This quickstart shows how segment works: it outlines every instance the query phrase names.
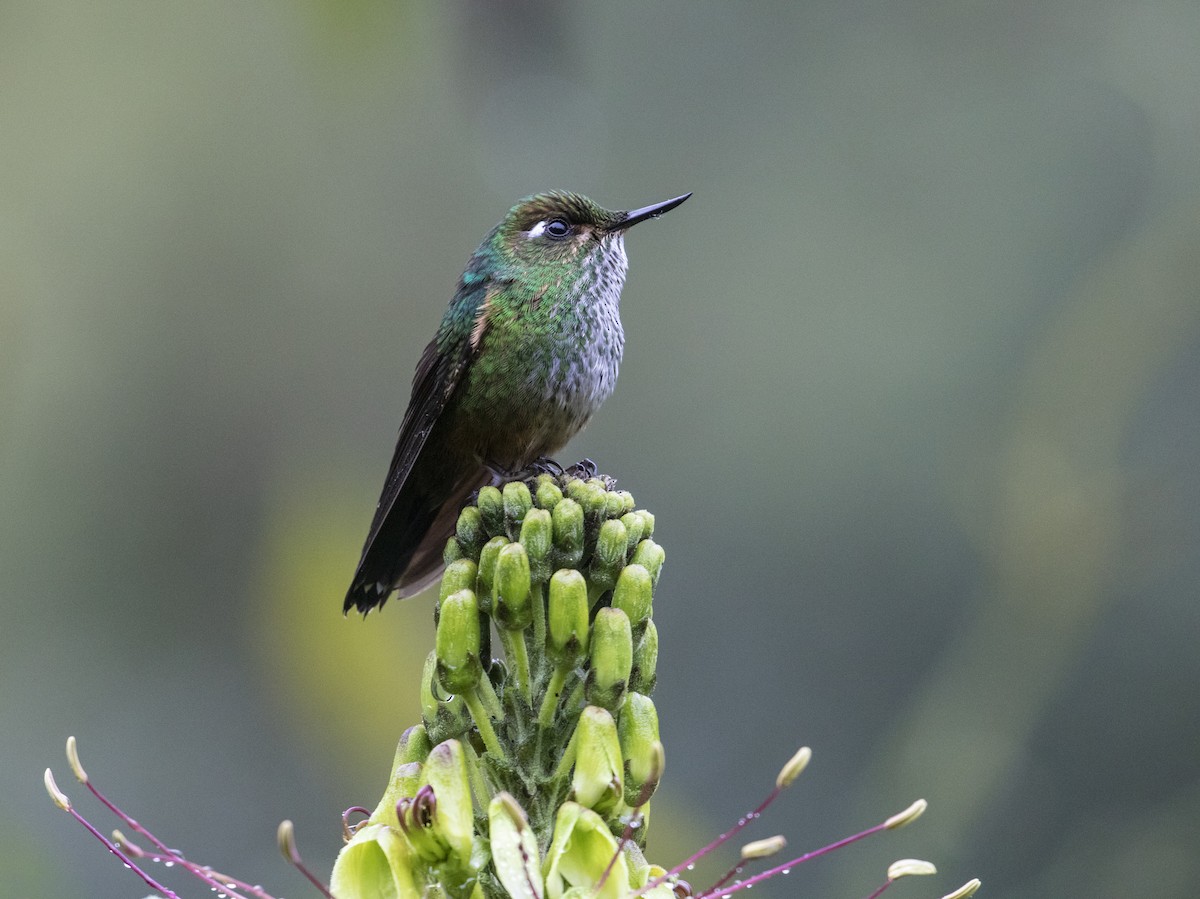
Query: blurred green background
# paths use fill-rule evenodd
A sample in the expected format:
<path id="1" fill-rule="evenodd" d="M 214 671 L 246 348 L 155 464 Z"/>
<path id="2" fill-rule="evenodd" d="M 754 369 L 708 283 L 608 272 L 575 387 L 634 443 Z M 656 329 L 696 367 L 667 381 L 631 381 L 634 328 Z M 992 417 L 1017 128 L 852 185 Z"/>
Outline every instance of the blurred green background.
<path id="1" fill-rule="evenodd" d="M 411 373 L 471 249 L 517 198 L 548 187 L 578 190 L 615 209 L 696 192 L 678 212 L 631 233 L 624 313 L 628 348 L 617 393 L 562 458 L 592 457 L 655 514 L 669 560 L 655 609 L 663 643 L 658 700 L 669 764 L 649 854 L 670 864 L 754 805 L 797 744 L 815 747 L 814 765 L 753 837 L 783 831 L 800 852 L 877 821 L 924 795 L 932 808 L 919 825 L 796 871 L 767 895 L 866 896 L 894 857 L 932 858 L 938 878 L 895 886 L 894 896 L 937 896 L 978 875 L 988 896 L 1194 897 L 1200 870 L 1200 6 L 1191 0 L 1068 2 L 350 2 L 98 3 L 7 0 L 0 9 L 0 856 L 5 895 L 135 897 L 146 890 L 45 798 L 40 773 L 49 764 L 82 808 L 105 821 L 68 775 L 61 744 L 76 733 L 93 779 L 189 854 L 293 897 L 311 893 L 274 851 L 275 823 L 293 817 L 307 860 L 326 872 L 340 841 L 339 811 L 377 800 L 399 731 L 417 718 L 414 677 L 433 636 L 428 599 L 393 604 L 364 622 L 339 611 L 407 401 Z"/>

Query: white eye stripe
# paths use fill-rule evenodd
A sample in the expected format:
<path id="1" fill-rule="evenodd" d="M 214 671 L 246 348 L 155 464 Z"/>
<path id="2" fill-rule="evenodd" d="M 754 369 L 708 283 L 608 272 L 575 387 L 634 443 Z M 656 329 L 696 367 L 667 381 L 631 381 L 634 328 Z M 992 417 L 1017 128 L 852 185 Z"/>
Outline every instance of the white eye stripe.
<path id="1" fill-rule="evenodd" d="M 541 236 L 545 231 L 547 224 L 547 220 L 543 220 L 536 223 L 527 233 L 528 238 L 533 239 Z"/>

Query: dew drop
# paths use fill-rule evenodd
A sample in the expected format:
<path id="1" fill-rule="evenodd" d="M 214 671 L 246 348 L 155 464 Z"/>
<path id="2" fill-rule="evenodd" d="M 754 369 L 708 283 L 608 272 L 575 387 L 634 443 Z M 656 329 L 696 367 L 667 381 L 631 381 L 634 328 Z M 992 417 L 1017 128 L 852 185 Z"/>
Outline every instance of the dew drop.
<path id="1" fill-rule="evenodd" d="M 780 873 L 783 875 L 787 875 L 791 873 L 791 869 L 789 868 L 783 868 Z"/>
<path id="2" fill-rule="evenodd" d="M 686 870 L 691 871 L 695 869 L 695 865 L 694 863 L 690 863 L 689 865 L 688 863 Z"/>
<path id="3" fill-rule="evenodd" d="M 175 864 L 175 862 L 170 860 L 164 860 L 163 863 L 164 867 L 169 868 L 173 867 Z"/>

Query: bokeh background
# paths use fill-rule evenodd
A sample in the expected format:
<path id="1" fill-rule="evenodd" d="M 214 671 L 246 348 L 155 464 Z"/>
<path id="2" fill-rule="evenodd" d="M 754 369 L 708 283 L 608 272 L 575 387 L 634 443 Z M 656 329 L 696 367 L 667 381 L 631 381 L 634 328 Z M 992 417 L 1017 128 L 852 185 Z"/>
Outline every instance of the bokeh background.
<path id="1" fill-rule="evenodd" d="M 767 888 L 768 896 L 865 896 L 902 855 L 936 860 L 937 879 L 896 884 L 894 896 L 937 896 L 978 875 L 988 896 L 1194 897 L 1200 868 L 1200 13 L 1194 0 L 993 2 L 349 2 L 103 3 L 8 0 L 0 9 L 0 863 L 6 896 L 138 897 L 146 890 L 45 798 L 40 775 L 48 764 L 86 812 L 105 819 L 68 775 L 61 744 L 75 733 L 92 777 L 175 846 L 290 897 L 312 894 L 275 853 L 274 825 L 290 816 L 310 864 L 326 873 L 340 842 L 339 811 L 379 796 L 399 731 L 417 718 L 414 677 L 433 636 L 429 600 L 395 603 L 364 621 L 339 609 L 383 477 L 415 365 L 471 249 L 517 197 L 552 187 L 579 190 L 616 209 L 695 191 L 686 206 L 631 233 L 624 310 L 628 347 L 617 393 L 562 458 L 592 457 L 655 513 L 669 560 L 655 607 L 664 647 L 657 695 L 669 765 L 651 836 L 651 855 L 669 864 L 753 806 L 797 744 L 816 748 L 812 768 L 751 837 L 784 831 L 799 852 L 871 824 L 924 795 L 932 804 L 921 824 L 814 864 Z"/>

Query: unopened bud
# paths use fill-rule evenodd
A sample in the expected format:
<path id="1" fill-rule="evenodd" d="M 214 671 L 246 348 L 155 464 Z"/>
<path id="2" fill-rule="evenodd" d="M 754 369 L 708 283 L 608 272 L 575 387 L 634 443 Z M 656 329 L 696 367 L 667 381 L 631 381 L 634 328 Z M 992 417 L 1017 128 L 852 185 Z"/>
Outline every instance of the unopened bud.
<path id="1" fill-rule="evenodd" d="M 587 702 L 614 711 L 623 700 L 632 666 L 632 637 L 630 623 L 627 615 L 619 609 L 601 608 L 597 613 L 593 624 L 589 680 L 586 686 Z"/>
<path id="2" fill-rule="evenodd" d="M 628 616 L 635 634 L 639 636 L 643 626 L 652 613 L 652 580 L 647 570 L 639 564 L 632 564 L 624 567 L 619 574 L 613 593 L 612 606 L 624 610 Z"/>
<path id="3" fill-rule="evenodd" d="M 434 745 L 423 725 L 413 725 L 406 729 L 400 737 L 394 759 L 393 766 L 395 767 L 401 764 L 415 762 L 423 762 L 428 755 Z"/>
<path id="4" fill-rule="evenodd" d="M 515 539 L 525 515 L 533 505 L 532 497 L 528 488 L 523 481 L 510 481 L 503 485 L 502 491 L 506 529 L 510 537 Z"/>
<path id="5" fill-rule="evenodd" d="M 511 543 L 500 550 L 496 561 L 493 587 L 494 591 L 493 616 L 497 626 L 510 630 L 520 630 L 531 625 L 533 614 L 530 598 L 531 584 L 530 563 L 525 547 L 520 543 Z"/>
<path id="6" fill-rule="evenodd" d="M 477 557 L 479 549 L 487 539 L 480 510 L 475 506 L 467 506 L 460 512 L 456 526 L 456 537 L 462 548 L 465 555 L 469 557 Z"/>
<path id="7" fill-rule="evenodd" d="M 506 536 L 499 535 L 490 539 L 481 549 L 479 555 L 478 578 L 475 590 L 483 611 L 487 614 L 491 614 L 494 594 L 494 581 L 496 561 L 501 550 L 511 543 Z"/>
<path id="8" fill-rule="evenodd" d="M 525 548 L 528 555 L 531 577 L 534 582 L 545 582 L 550 575 L 550 557 L 553 540 L 553 528 L 551 511 L 543 509 L 531 509 L 525 516 L 520 533 L 520 542 Z"/>
<path id="9" fill-rule="evenodd" d="M 442 604 L 436 635 L 437 672 L 440 683 L 448 692 L 456 694 L 472 689 L 478 684 L 482 671 L 482 664 L 479 656 L 481 635 L 478 605 L 473 591 L 461 590 L 448 597 Z"/>
<path id="10" fill-rule="evenodd" d="M 535 500 L 538 507 L 547 510 L 551 510 L 563 499 L 563 492 L 550 475 L 542 475 L 538 479 L 535 495 Z"/>
<path id="11" fill-rule="evenodd" d="M 439 588 L 439 604 L 445 600 L 448 596 L 462 589 L 474 589 L 476 585 L 478 566 L 474 561 L 463 557 L 449 564 L 445 568 Z"/>
<path id="12" fill-rule="evenodd" d="M 632 564 L 642 565 L 651 575 L 652 583 L 656 586 L 665 558 L 665 550 L 651 539 L 645 538 L 637 545 L 630 560 Z"/>
<path id="13" fill-rule="evenodd" d="M 644 526 L 643 538 L 647 538 L 653 536 L 655 525 L 655 516 L 647 510 L 643 509 L 636 511 L 642 518 Z"/>
<path id="14" fill-rule="evenodd" d="M 584 510 L 586 517 L 591 521 L 596 521 L 606 516 L 608 499 L 608 492 L 600 481 L 591 479 L 585 482 L 582 490 L 577 498 Z"/>
<path id="15" fill-rule="evenodd" d="M 560 568 L 575 568 L 579 566 L 584 551 L 585 537 L 584 513 L 580 504 L 575 499 L 564 499 L 556 505 L 552 511 L 553 537 L 555 550 L 553 565 Z"/>
<path id="16" fill-rule="evenodd" d="M 504 532 L 504 504 L 501 492 L 496 486 L 488 485 L 481 488 L 478 493 L 476 504 L 480 510 L 484 527 L 487 534 L 494 536 Z"/>
<path id="17" fill-rule="evenodd" d="M 467 554 L 465 553 L 456 536 L 451 536 L 447 541 L 443 551 L 443 565 L 446 566 L 462 558 L 467 558 Z"/>
<path id="18" fill-rule="evenodd" d="M 622 797 L 622 757 L 617 727 L 612 715 L 607 710 L 589 705 L 581 714 L 576 727 L 575 742 L 576 750 L 571 797 L 577 802 L 603 815 L 613 808 Z"/>
<path id="19" fill-rule="evenodd" d="M 657 629 L 652 618 L 645 622 L 645 629 L 635 648 L 630 679 L 630 689 L 648 695 L 652 693 L 656 684 L 656 666 L 658 657 L 659 645 Z"/>
<path id="20" fill-rule="evenodd" d="M 625 564 L 627 543 L 625 526 L 618 519 L 608 519 L 602 524 L 597 540 L 596 546 L 589 569 L 589 580 L 596 586 L 604 590 L 611 589 L 616 582 L 617 576 Z"/>
<path id="21" fill-rule="evenodd" d="M 625 779 L 625 803 L 634 806 L 649 799 L 661 776 L 659 726 L 657 712 L 653 702 L 649 697 L 639 693 L 628 692 L 622 705 L 618 718 L 618 734 L 624 762 Z"/>
<path id="22" fill-rule="evenodd" d="M 627 554 L 632 552 L 645 534 L 645 523 L 640 513 L 636 512 L 630 512 L 621 516 L 621 521 L 625 525 L 627 536 Z"/>
<path id="23" fill-rule="evenodd" d="M 589 607 L 587 597 L 587 585 L 582 575 L 576 569 L 561 569 L 551 576 L 548 589 L 548 625 L 549 637 L 547 650 L 552 662 L 564 668 L 574 668 L 587 653 L 589 641 Z"/>

